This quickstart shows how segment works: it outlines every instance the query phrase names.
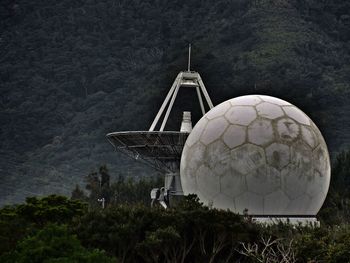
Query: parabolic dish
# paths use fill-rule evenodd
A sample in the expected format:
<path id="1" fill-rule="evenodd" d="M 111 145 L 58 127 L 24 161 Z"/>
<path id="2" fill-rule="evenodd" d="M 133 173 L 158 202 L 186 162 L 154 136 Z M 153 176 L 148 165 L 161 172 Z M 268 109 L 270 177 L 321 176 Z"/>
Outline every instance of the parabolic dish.
<path id="1" fill-rule="evenodd" d="M 188 136 L 188 133 L 183 132 L 171 131 L 129 131 L 125 132 L 114 132 L 106 135 L 108 139 L 117 151 L 121 152 L 132 158 L 140 161 L 162 172 L 174 172 L 178 171 L 183 147 Z"/>

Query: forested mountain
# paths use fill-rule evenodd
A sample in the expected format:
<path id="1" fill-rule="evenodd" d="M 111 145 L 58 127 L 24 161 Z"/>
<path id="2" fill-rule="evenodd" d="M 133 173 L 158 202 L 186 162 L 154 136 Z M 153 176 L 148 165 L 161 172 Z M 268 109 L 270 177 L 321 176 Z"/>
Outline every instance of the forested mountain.
<path id="1" fill-rule="evenodd" d="M 82 184 L 85 176 L 101 164 L 108 164 L 113 178 L 117 174 L 138 176 L 155 173 L 116 154 L 105 138 L 105 133 L 123 130 L 143 130 L 148 128 L 177 72 L 186 68 L 186 47 L 189 42 L 193 44 L 193 69 L 199 71 L 215 104 L 235 96 L 257 93 L 280 97 L 300 107 L 313 119 L 323 132 L 332 153 L 350 145 L 350 2 L 346 0 L 321 1 L 313 0 L 175 0 L 171 1 L 151 0 L 2 0 L 0 4 L 0 173 L 0 204 L 22 201 L 27 195 L 55 193 L 69 194 L 77 182 Z M 168 129 L 179 129 L 181 110 L 190 108 L 194 94 L 188 93 L 184 101 L 177 101 Z M 193 105 L 194 116 L 198 118 L 197 105 Z"/>

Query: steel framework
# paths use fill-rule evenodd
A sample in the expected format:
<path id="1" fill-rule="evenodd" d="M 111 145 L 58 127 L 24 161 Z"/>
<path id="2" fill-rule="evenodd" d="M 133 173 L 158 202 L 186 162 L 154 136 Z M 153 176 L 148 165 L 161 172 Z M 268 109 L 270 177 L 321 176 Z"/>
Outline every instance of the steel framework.
<path id="1" fill-rule="evenodd" d="M 115 132 L 107 134 L 107 137 L 110 142 L 115 148 L 117 150 L 136 160 L 138 160 L 162 172 L 169 173 L 174 173 L 178 171 L 182 150 L 188 135 L 189 134 L 184 132 L 168 131 L 129 131 L 125 132 Z"/>

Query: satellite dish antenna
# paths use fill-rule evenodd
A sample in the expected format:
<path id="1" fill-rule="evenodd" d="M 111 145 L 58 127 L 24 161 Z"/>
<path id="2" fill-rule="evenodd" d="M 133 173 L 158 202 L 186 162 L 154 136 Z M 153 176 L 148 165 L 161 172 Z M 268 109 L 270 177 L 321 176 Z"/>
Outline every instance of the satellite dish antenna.
<path id="1" fill-rule="evenodd" d="M 213 109 L 213 104 L 210 98 L 199 73 L 195 71 L 191 71 L 191 44 L 189 44 L 188 53 L 188 64 L 187 71 L 183 71 L 179 72 L 151 125 L 148 131 L 127 131 L 113 132 L 106 135 L 111 144 L 115 147 L 115 150 L 127 155 L 131 158 L 142 162 L 162 172 L 165 177 L 165 187 L 153 189 L 151 193 L 152 204 L 156 201 L 165 208 L 178 198 L 183 196 L 179 170 L 182 151 L 187 138 L 192 129 L 191 116 L 190 112 L 184 112 L 180 131 L 164 131 L 167 122 L 171 111 L 180 88 L 195 88 L 203 116 L 206 112 L 206 108 Z M 163 115 L 163 119 L 159 127 L 158 123 Z M 204 99 L 207 105 L 204 105 Z M 158 125 L 159 129 L 155 130 Z"/>

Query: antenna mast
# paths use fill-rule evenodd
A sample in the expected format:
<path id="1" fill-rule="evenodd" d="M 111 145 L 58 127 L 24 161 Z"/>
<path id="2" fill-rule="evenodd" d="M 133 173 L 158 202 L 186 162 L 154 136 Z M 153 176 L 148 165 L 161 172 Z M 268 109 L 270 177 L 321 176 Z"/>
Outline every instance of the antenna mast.
<path id="1" fill-rule="evenodd" d="M 189 44 L 188 53 L 188 71 L 190 71 L 191 56 L 191 44 Z"/>
<path id="2" fill-rule="evenodd" d="M 180 88 L 186 87 L 187 88 L 195 88 L 196 90 L 202 113 L 204 115 L 206 112 L 203 102 L 202 95 L 206 101 L 210 110 L 213 108 L 213 104 L 210 98 L 202 80 L 198 72 L 190 71 L 191 53 L 191 44 L 189 44 L 188 53 L 188 67 L 187 71 L 181 71 L 176 78 L 164 101 L 155 118 L 149 130 L 150 131 L 154 131 L 158 122 L 165 111 L 165 115 L 161 125 L 159 131 L 163 132 L 169 116 Z"/>

